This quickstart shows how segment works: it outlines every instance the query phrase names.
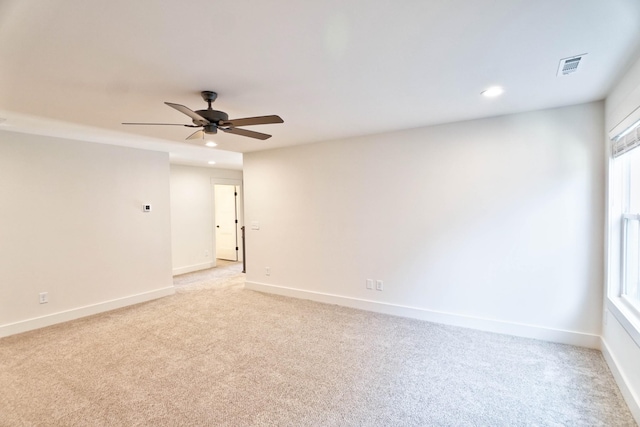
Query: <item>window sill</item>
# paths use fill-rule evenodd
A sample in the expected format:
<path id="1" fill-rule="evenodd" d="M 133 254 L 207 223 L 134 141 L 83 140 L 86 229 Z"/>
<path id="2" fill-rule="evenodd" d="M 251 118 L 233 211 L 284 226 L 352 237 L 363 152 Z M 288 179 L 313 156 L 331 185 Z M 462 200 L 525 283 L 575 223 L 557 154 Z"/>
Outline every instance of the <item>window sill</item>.
<path id="1" fill-rule="evenodd" d="M 621 297 L 609 297 L 607 306 L 609 310 L 632 338 L 638 347 L 640 347 L 640 315 L 630 303 Z"/>

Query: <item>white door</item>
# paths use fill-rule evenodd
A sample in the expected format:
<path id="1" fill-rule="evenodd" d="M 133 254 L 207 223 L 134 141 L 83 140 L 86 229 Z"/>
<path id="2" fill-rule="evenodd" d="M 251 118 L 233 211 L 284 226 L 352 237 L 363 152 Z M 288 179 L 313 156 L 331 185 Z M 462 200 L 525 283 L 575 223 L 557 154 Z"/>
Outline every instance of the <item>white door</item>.
<path id="1" fill-rule="evenodd" d="M 216 250 L 216 258 L 235 261 L 238 261 L 237 226 L 237 203 L 236 199 L 237 195 L 236 186 L 216 184 L 214 187 L 215 224 Z"/>

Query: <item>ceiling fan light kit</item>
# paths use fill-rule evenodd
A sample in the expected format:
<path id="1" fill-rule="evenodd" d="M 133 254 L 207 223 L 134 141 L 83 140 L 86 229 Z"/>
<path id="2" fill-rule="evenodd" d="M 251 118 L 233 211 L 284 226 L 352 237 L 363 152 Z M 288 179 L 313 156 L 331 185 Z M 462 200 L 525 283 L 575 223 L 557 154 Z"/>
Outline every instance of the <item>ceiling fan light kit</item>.
<path id="1" fill-rule="evenodd" d="M 208 105 L 207 109 L 194 111 L 183 105 L 167 102 L 165 104 L 190 117 L 193 124 L 151 123 L 123 123 L 123 125 L 172 125 L 189 127 L 194 128 L 201 128 L 187 137 L 186 140 L 203 139 L 205 135 L 217 134 L 218 129 L 224 132 L 261 140 L 265 140 L 271 137 L 271 135 L 239 128 L 237 127 L 256 125 L 284 123 L 280 116 L 274 115 L 244 118 L 229 120 L 227 113 L 212 109 L 211 104 L 217 99 L 217 93 L 212 91 L 202 91 L 201 95 L 203 99 Z"/>

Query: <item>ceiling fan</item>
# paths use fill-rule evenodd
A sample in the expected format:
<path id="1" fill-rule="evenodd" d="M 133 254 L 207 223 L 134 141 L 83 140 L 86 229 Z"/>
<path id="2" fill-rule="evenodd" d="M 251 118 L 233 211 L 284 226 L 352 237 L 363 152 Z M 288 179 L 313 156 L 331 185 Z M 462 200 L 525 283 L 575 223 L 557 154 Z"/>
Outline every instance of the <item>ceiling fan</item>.
<path id="1" fill-rule="evenodd" d="M 168 102 L 165 102 L 165 104 L 188 116 L 192 119 L 193 124 L 155 123 L 121 123 L 124 125 L 158 125 L 181 126 L 195 128 L 203 128 L 188 136 L 186 140 L 203 139 L 206 134 L 216 134 L 218 129 L 224 132 L 257 139 L 261 140 L 265 140 L 271 137 L 271 135 L 239 128 L 243 126 L 283 123 L 282 119 L 276 115 L 263 116 L 235 119 L 229 120 L 227 113 L 221 111 L 213 110 L 211 106 L 212 102 L 216 100 L 217 96 L 217 92 L 207 91 L 202 91 L 201 95 L 204 101 L 208 103 L 208 109 L 194 111 L 182 105 Z"/>

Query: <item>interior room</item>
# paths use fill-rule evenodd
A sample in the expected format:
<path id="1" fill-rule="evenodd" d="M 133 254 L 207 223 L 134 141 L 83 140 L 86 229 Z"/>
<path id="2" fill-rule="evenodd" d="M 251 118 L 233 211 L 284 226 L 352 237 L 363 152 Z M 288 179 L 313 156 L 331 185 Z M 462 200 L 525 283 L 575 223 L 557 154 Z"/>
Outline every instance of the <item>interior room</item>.
<path id="1" fill-rule="evenodd" d="M 640 51 L 640 1 L 553 0 L 347 1 L 329 3 L 178 1 L 51 2 L 0 0 L 0 387 L 8 393 L 0 399 L 0 425 L 81 425 L 80 416 L 94 425 L 512 425 L 638 425 L 640 418 L 640 192 Z M 55 391 L 47 398 L 30 395 L 23 386 Z M 210 274 L 207 284 L 188 282 L 197 274 Z M 478 359 L 448 363 L 476 352 Z M 437 353 L 443 366 L 424 358 Z"/>

